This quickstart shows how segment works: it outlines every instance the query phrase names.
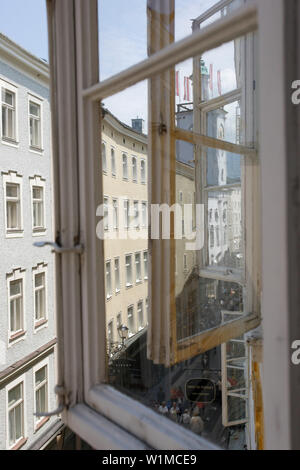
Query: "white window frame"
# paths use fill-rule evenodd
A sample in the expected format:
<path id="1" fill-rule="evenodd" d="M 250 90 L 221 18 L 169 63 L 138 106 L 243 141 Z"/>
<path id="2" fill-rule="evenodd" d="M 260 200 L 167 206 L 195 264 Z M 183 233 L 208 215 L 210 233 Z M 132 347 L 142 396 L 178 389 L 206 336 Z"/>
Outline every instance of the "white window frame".
<path id="1" fill-rule="evenodd" d="M 287 365 L 289 347 L 288 334 L 282 342 L 282 328 L 287 331 L 291 320 L 288 314 L 288 298 L 287 275 L 288 257 L 286 241 L 287 228 L 285 215 L 281 217 L 282 224 L 278 226 L 278 213 L 287 214 L 287 194 L 284 176 L 286 168 L 285 128 L 284 113 L 278 113 L 278 100 L 284 110 L 284 77 L 282 73 L 285 64 L 284 31 L 285 6 L 283 0 L 267 0 L 246 7 L 171 46 L 141 63 L 104 82 L 98 83 L 96 1 L 68 2 L 68 8 L 50 0 L 48 5 L 50 32 L 50 44 L 57 47 L 51 50 L 53 72 L 61 70 L 57 80 L 53 85 L 54 116 L 76 115 L 78 119 L 79 151 L 74 150 L 73 135 L 78 132 L 77 123 L 69 133 L 64 129 L 54 130 L 54 142 L 58 142 L 56 132 L 63 132 L 65 139 L 60 139 L 55 158 L 63 155 L 67 163 L 65 176 L 70 182 L 80 180 L 79 188 L 74 187 L 74 193 L 80 192 L 79 206 L 74 205 L 74 194 L 68 194 L 65 183 L 60 185 L 60 200 L 57 195 L 57 205 L 63 214 L 71 212 L 70 223 L 66 230 L 60 233 L 63 246 L 72 246 L 74 236 L 80 234 L 87 247 L 81 271 L 80 257 L 74 253 L 62 256 L 61 271 L 65 274 L 59 296 L 58 309 L 67 325 L 72 323 L 72 328 L 64 333 L 64 342 L 68 347 L 60 351 L 59 384 L 64 386 L 69 406 L 63 410 L 63 420 L 95 448 L 110 449 L 144 449 L 148 446 L 159 449 L 211 449 L 215 446 L 166 420 L 105 384 L 105 318 L 99 312 L 104 312 L 103 243 L 95 241 L 95 225 L 94 216 L 99 200 L 93 205 L 94 195 L 102 192 L 102 183 L 96 177 L 99 165 L 93 157 L 99 146 L 99 110 L 96 102 L 122 90 L 148 77 L 153 76 L 182 61 L 256 29 L 258 22 L 263 31 L 261 38 L 260 76 L 263 90 L 260 100 L 262 128 L 261 144 L 263 188 L 268 188 L 267 197 L 263 198 L 263 210 L 267 214 L 277 201 L 280 208 L 263 223 L 263 275 L 264 287 L 263 310 L 266 316 L 265 323 L 270 329 L 265 328 L 267 348 L 265 377 L 268 396 L 266 427 L 268 433 L 267 448 L 292 448 L 291 429 L 296 425 L 298 415 L 292 413 L 290 396 L 291 382 Z M 284 372 L 276 390 L 272 390 L 275 366 Z M 277 261 L 282 269 L 276 270 L 270 260 L 270 253 L 280 253 Z M 270 181 L 271 175 L 267 175 L 270 167 L 276 168 L 277 184 Z M 74 338 L 85 338 L 82 352 Z M 63 108 L 61 98 L 62 89 L 66 97 Z M 276 132 L 274 133 L 274 117 L 276 117 Z M 276 80 L 274 80 L 274 63 L 276 67 Z M 76 36 L 76 54 L 73 41 Z M 60 173 L 56 167 L 56 180 Z M 71 41 L 65 41 L 66 33 Z M 73 308 L 61 308 L 72 304 Z M 274 416 L 273 409 L 279 412 Z"/>
<path id="2" fill-rule="evenodd" d="M 128 336 L 129 338 L 133 336 L 136 332 L 135 319 L 134 305 L 129 305 L 127 308 L 127 318 Z M 131 312 L 133 313 L 129 314 L 129 310 L 133 311 Z M 131 327 L 132 325 L 132 329 Z"/>
<path id="3" fill-rule="evenodd" d="M 146 201 L 142 201 L 142 212 L 142 228 L 147 228 L 148 224 L 148 206 Z"/>
<path id="4" fill-rule="evenodd" d="M 117 198 L 113 197 L 112 200 L 112 209 L 113 215 L 112 213 L 113 226 L 113 230 L 118 230 L 119 228 L 119 203 Z"/>
<path id="5" fill-rule="evenodd" d="M 115 178 L 117 174 L 116 165 L 116 152 L 114 147 L 111 147 L 111 176 Z"/>
<path id="6" fill-rule="evenodd" d="M 104 174 L 107 174 L 107 155 L 106 148 L 107 146 L 105 141 L 102 141 L 101 148 L 101 160 L 102 170 Z"/>
<path id="7" fill-rule="evenodd" d="M 34 332 L 35 334 L 42 329 L 48 326 L 48 269 L 48 265 L 45 263 L 40 263 L 32 269 L 32 275 L 33 297 L 33 308 L 34 314 L 33 318 L 34 326 Z M 36 313 L 35 294 L 36 290 L 35 283 L 35 278 L 36 274 L 44 274 L 45 284 L 44 288 L 45 290 L 45 316 L 43 319 L 39 320 L 36 319 Z"/>
<path id="8" fill-rule="evenodd" d="M 44 141 L 43 130 L 44 116 L 43 103 L 43 99 L 29 93 L 28 94 L 28 134 L 29 150 L 34 153 L 42 154 L 44 150 Z M 40 125 L 40 146 L 32 146 L 30 140 L 30 116 L 31 118 L 30 111 L 30 102 L 34 103 L 40 107 L 40 119 L 39 117 Z"/>
<path id="9" fill-rule="evenodd" d="M 45 235 L 47 231 L 46 206 L 46 180 L 40 176 L 36 175 L 29 177 L 30 184 L 31 202 L 32 225 L 32 235 L 35 236 L 43 236 Z M 43 226 L 39 227 L 34 227 L 33 202 L 33 188 L 35 187 L 39 187 L 43 189 Z"/>
<path id="10" fill-rule="evenodd" d="M 137 252 L 134 254 L 135 270 L 135 280 L 136 284 L 140 284 L 142 281 L 142 265 L 141 252 Z M 138 261 L 137 262 L 137 257 L 140 260 Z M 139 277 L 138 274 L 138 270 L 139 272 Z M 139 268 L 137 267 L 139 264 Z"/>
<path id="11" fill-rule="evenodd" d="M 19 117 L 18 106 L 19 108 L 18 99 L 18 86 L 6 81 L 0 78 L 1 105 L 1 120 L 0 124 L 1 140 L 2 144 L 4 144 L 9 146 L 18 147 L 19 145 L 19 132 L 18 123 Z M 7 138 L 3 136 L 2 121 L 2 90 L 3 88 L 15 94 L 15 139 L 13 139 Z"/>
<path id="12" fill-rule="evenodd" d="M 127 253 L 129 254 L 125 254 L 125 284 L 126 288 L 131 288 L 133 285 L 133 254 L 131 253 Z M 129 265 L 130 267 L 130 281 L 132 282 L 128 282 L 129 279 L 128 278 L 127 269 Z M 126 260 L 129 258 L 130 256 L 130 263 L 128 264 Z"/>
<path id="13" fill-rule="evenodd" d="M 121 288 L 120 268 L 120 257 L 115 257 L 117 258 L 114 258 L 114 275 L 115 281 L 115 294 L 117 294 L 120 292 Z M 116 270 L 116 260 L 118 263 L 118 267 Z M 117 288 L 117 284 L 116 280 L 118 277 L 118 286 Z M 116 273 L 117 271 L 117 275 Z"/>
<path id="14" fill-rule="evenodd" d="M 50 412 L 50 394 L 49 379 L 50 381 L 49 357 L 48 357 L 34 366 L 32 369 L 33 376 L 34 394 L 34 413 L 36 413 L 36 392 L 37 390 L 35 378 L 35 373 L 39 371 L 41 369 L 45 367 L 46 367 L 46 375 L 47 397 L 47 408 L 46 412 Z M 36 432 L 40 430 L 42 424 L 45 420 L 44 416 L 39 417 L 35 415 L 34 416 L 34 424 L 33 422 L 34 428 L 34 432 Z M 41 387 L 40 385 L 39 388 Z"/>
<path id="15" fill-rule="evenodd" d="M 27 406 L 26 399 L 27 395 L 26 390 L 26 378 L 25 373 L 8 384 L 5 389 L 6 417 L 6 449 L 10 450 L 18 446 L 21 442 L 27 438 Z M 9 417 L 8 396 L 9 392 L 14 388 L 20 384 L 24 384 L 22 386 L 23 397 L 22 402 L 23 400 L 23 436 L 16 441 L 12 444 L 9 443 Z"/>
<path id="16" fill-rule="evenodd" d="M 144 312 L 144 305 L 143 300 L 139 300 L 137 303 L 137 313 L 138 331 L 139 331 L 143 330 L 145 325 Z M 140 313 L 141 311 L 141 315 Z M 139 307 L 140 306 L 142 307 Z"/>
<path id="17" fill-rule="evenodd" d="M 130 200 L 128 199 L 123 199 L 123 215 L 124 229 L 127 230 L 130 228 Z"/>
<path id="18" fill-rule="evenodd" d="M 132 156 L 131 162 L 132 164 L 132 181 L 135 183 L 139 182 L 138 181 L 138 163 L 137 158 L 136 156 Z"/>
<path id="19" fill-rule="evenodd" d="M 103 223 L 104 231 L 107 232 L 109 231 L 110 226 L 109 222 L 110 222 L 109 218 L 110 220 L 109 202 L 109 198 L 108 196 L 104 196 L 103 199 Z"/>
<path id="20" fill-rule="evenodd" d="M 143 184 L 145 185 L 147 181 L 147 174 L 146 165 L 146 161 L 145 159 L 141 159 L 140 163 L 141 177 L 141 184 Z M 144 171 L 143 168 L 143 164 L 144 166 Z"/>
<path id="21" fill-rule="evenodd" d="M 134 199 L 133 204 L 134 217 L 133 219 L 134 223 L 134 227 L 135 229 L 139 229 L 140 227 L 140 214 L 139 201 L 135 200 Z"/>
<path id="22" fill-rule="evenodd" d="M 4 206 L 5 228 L 6 238 L 18 238 L 24 236 L 23 215 L 23 177 L 16 172 L 12 171 L 7 172 L 9 173 L 2 173 L 3 177 L 4 202 Z M 19 186 L 19 217 L 20 227 L 16 229 L 9 229 L 7 226 L 7 211 L 6 198 L 7 200 L 6 191 L 6 184 L 15 184 Z"/>
<path id="23" fill-rule="evenodd" d="M 105 261 L 105 271 L 106 289 L 106 300 L 110 300 L 112 297 L 113 290 L 112 283 L 112 270 L 111 261 L 110 259 Z M 108 278 L 109 276 L 110 285 L 109 287 L 108 285 Z M 107 267 L 109 264 L 109 272 L 108 274 Z M 109 288 L 110 287 L 110 290 Z"/>
<path id="24" fill-rule="evenodd" d="M 6 275 L 7 279 L 7 288 L 8 310 L 8 348 L 19 342 L 25 339 L 27 335 L 26 326 L 26 272 L 23 268 L 18 268 L 9 273 Z M 14 281 L 22 281 L 22 310 L 23 310 L 22 314 L 23 318 L 22 319 L 22 323 L 23 327 L 19 330 L 12 333 L 11 330 L 10 307 L 10 283 Z"/>
<path id="25" fill-rule="evenodd" d="M 148 250 L 147 250 L 143 252 L 143 260 L 144 276 L 144 280 L 148 280 L 149 261 L 149 257 Z M 145 254 L 146 256 L 146 263 L 145 260 Z"/>
<path id="26" fill-rule="evenodd" d="M 128 163 L 128 156 L 124 151 L 122 154 L 122 178 L 124 181 L 128 181 L 129 180 Z M 123 163 L 126 162 L 125 164 Z"/>

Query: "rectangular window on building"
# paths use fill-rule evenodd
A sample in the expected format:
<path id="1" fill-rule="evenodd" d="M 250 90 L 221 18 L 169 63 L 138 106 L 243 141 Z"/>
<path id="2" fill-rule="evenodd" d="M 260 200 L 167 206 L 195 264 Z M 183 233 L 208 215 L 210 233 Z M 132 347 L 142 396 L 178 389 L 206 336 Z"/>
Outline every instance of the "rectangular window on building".
<path id="1" fill-rule="evenodd" d="M 112 295 L 112 290 L 111 273 L 111 262 L 109 261 L 107 262 L 106 263 L 106 298 L 109 299 Z"/>
<path id="2" fill-rule="evenodd" d="M 114 230 L 118 230 L 118 201 L 117 199 L 113 199 L 113 228 Z"/>
<path id="3" fill-rule="evenodd" d="M 142 227 L 145 228 L 147 227 L 148 218 L 147 213 L 147 204 L 146 202 L 142 202 Z"/>
<path id="4" fill-rule="evenodd" d="M 117 330 L 122 324 L 122 314 L 120 311 L 117 316 Z"/>
<path id="5" fill-rule="evenodd" d="M 114 340 L 113 335 L 113 320 L 109 322 L 107 332 L 107 339 L 109 349 L 111 347 Z"/>
<path id="6" fill-rule="evenodd" d="M 41 149 L 42 145 L 41 136 L 41 107 L 38 103 L 31 101 L 29 101 L 29 118 L 30 140 L 30 146 L 37 149 Z"/>
<path id="7" fill-rule="evenodd" d="M 104 230 L 108 231 L 109 227 L 109 219 L 108 202 L 108 197 L 104 197 L 104 212 L 103 216 L 104 226 Z"/>
<path id="8" fill-rule="evenodd" d="M 112 176 L 116 176 L 116 166 L 115 155 L 115 151 L 112 147 L 111 149 L 111 170 Z"/>
<path id="9" fill-rule="evenodd" d="M 144 279 L 147 280 L 148 278 L 148 253 L 146 250 L 144 253 Z"/>
<path id="10" fill-rule="evenodd" d="M 133 182 L 137 182 L 137 162 L 136 157 L 132 157 L 132 176 Z"/>
<path id="11" fill-rule="evenodd" d="M 128 155 L 124 154 L 122 156 L 122 161 L 123 175 L 123 179 L 127 180 L 128 178 L 128 167 L 127 156 Z"/>
<path id="12" fill-rule="evenodd" d="M 133 306 L 129 306 L 127 310 L 127 314 L 128 330 L 129 336 L 133 336 L 135 332 L 134 321 L 134 308 Z"/>
<path id="13" fill-rule="evenodd" d="M 135 228 L 139 228 L 140 223 L 139 218 L 139 203 L 138 201 L 134 201 L 134 226 Z"/>
<path id="14" fill-rule="evenodd" d="M 145 160 L 141 160 L 141 183 L 144 184 L 146 183 L 146 164 Z"/>
<path id="15" fill-rule="evenodd" d="M 124 228 L 128 229 L 129 227 L 129 200 L 124 200 Z"/>
<path id="16" fill-rule="evenodd" d="M 49 411 L 48 408 L 48 369 L 47 365 L 46 365 L 35 371 L 34 375 L 35 385 L 35 405 L 36 413 L 46 413 Z M 41 421 L 42 418 L 36 417 L 37 422 Z"/>
<path id="17" fill-rule="evenodd" d="M 33 215 L 33 228 L 34 230 L 44 228 L 44 188 L 42 187 L 33 186 L 32 189 L 32 193 Z"/>
<path id="18" fill-rule="evenodd" d="M 7 226 L 7 230 L 21 230 L 21 211 L 20 188 L 20 184 L 8 183 L 6 185 L 6 212 Z"/>
<path id="19" fill-rule="evenodd" d="M 135 256 L 136 275 L 136 281 L 137 283 L 141 282 L 142 278 L 141 273 L 141 255 L 140 253 L 136 253 Z"/>
<path id="20" fill-rule="evenodd" d="M 34 275 L 34 288 L 35 310 L 35 321 L 39 323 L 45 320 L 46 320 L 46 279 L 45 272 L 41 272 Z"/>
<path id="21" fill-rule="evenodd" d="M 16 141 L 16 94 L 10 90 L 2 88 L 2 138 L 9 140 Z"/>
<path id="22" fill-rule="evenodd" d="M 143 309 L 143 301 L 139 301 L 137 305 L 137 309 L 138 325 L 138 329 L 141 330 L 142 330 L 144 326 Z"/>
<path id="23" fill-rule="evenodd" d="M 10 447 L 17 443 L 21 439 L 25 437 L 24 434 L 24 382 L 22 382 L 17 385 L 8 391 L 8 434 L 9 438 L 8 441 Z"/>
<path id="24" fill-rule="evenodd" d="M 117 258 L 114 260 L 115 266 L 114 265 L 115 273 L 115 291 L 116 293 L 120 292 L 120 271 L 119 258 Z"/>
<path id="25" fill-rule="evenodd" d="M 132 255 L 127 255 L 125 259 L 126 277 L 126 287 L 132 286 Z"/>
<path id="26" fill-rule="evenodd" d="M 23 330 L 24 326 L 24 312 L 23 289 L 23 280 L 21 279 L 10 281 L 9 286 L 9 294 L 10 316 L 10 334 L 13 335 Z"/>
<path id="27" fill-rule="evenodd" d="M 102 143 L 102 171 L 106 173 L 107 171 L 107 164 L 106 151 L 106 147 L 105 143 Z"/>

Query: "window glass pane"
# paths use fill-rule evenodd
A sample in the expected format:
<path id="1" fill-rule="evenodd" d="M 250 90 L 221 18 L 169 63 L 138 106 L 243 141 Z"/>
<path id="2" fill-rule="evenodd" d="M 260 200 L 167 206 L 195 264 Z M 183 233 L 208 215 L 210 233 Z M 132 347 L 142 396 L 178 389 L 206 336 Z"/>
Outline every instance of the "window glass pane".
<path id="1" fill-rule="evenodd" d="M 2 92 L 2 98 L 3 102 L 11 106 L 14 106 L 14 99 L 15 95 L 14 93 L 9 91 L 10 90 L 3 89 Z"/>
<path id="2" fill-rule="evenodd" d="M 9 407 L 13 406 L 18 400 L 22 399 L 22 385 L 21 383 L 15 387 L 8 392 L 8 401 Z"/>
<path id="3" fill-rule="evenodd" d="M 39 117 L 40 113 L 40 106 L 35 103 L 31 102 L 30 103 L 30 114 L 35 116 L 38 117 Z"/>
<path id="4" fill-rule="evenodd" d="M 6 187 L 6 193 L 7 197 L 18 198 L 19 196 L 19 185 L 15 184 L 7 184 Z"/>
<path id="5" fill-rule="evenodd" d="M 16 280 L 18 281 L 11 281 L 10 284 L 10 296 L 14 296 L 22 293 L 22 281 L 20 280 Z"/>
<path id="6" fill-rule="evenodd" d="M 35 385 L 37 386 L 47 378 L 47 366 L 44 366 L 35 373 Z"/>
<path id="7" fill-rule="evenodd" d="M 207 160 L 207 186 L 220 186 L 231 185 L 241 183 L 241 173 L 243 158 L 241 155 L 231 153 L 220 149 L 216 149 L 208 148 L 206 152 L 204 152 L 204 156 Z"/>
<path id="8" fill-rule="evenodd" d="M 236 101 L 225 105 L 217 109 L 212 110 L 207 112 L 206 123 L 207 135 L 210 137 L 218 138 L 218 139 L 227 141 L 236 144 L 242 143 L 244 131 L 242 127 L 243 123 L 241 119 L 241 103 L 238 101 Z"/>

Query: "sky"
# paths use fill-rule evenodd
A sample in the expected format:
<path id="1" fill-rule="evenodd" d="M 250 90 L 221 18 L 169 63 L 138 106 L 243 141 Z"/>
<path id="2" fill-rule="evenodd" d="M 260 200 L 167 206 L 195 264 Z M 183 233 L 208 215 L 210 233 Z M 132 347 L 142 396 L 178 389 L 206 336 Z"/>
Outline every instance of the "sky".
<path id="1" fill-rule="evenodd" d="M 100 79 L 105 79 L 146 58 L 147 54 L 147 17 L 146 12 L 147 0 L 99 0 L 99 45 L 100 67 Z M 46 5 L 46 0 L 0 0 L 0 32 L 4 34 L 30 52 L 40 58 L 48 60 L 48 47 Z M 147 82 L 143 82 L 105 100 L 104 105 L 121 120 L 130 125 L 132 117 L 142 117 L 147 122 Z M 191 34 L 191 21 L 219 0 L 175 0 L 175 39 L 177 40 Z M 209 68 L 209 63 L 214 63 L 214 75 L 219 68 L 222 73 L 222 82 L 223 92 L 233 89 L 234 76 L 233 47 L 229 45 L 225 45 L 215 51 L 206 54 L 205 59 Z M 190 60 L 176 66 L 180 73 L 181 101 L 183 97 L 183 77 L 192 75 L 192 61 Z M 214 94 L 217 88 L 217 80 L 215 76 Z"/>

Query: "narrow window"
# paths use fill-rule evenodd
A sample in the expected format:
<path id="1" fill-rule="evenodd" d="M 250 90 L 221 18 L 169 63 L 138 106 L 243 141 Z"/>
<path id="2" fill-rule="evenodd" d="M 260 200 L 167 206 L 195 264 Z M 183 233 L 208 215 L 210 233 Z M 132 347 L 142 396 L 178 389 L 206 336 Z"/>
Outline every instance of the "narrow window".
<path id="1" fill-rule="evenodd" d="M 135 228 L 139 228 L 139 205 L 138 201 L 134 201 L 134 226 Z"/>
<path id="2" fill-rule="evenodd" d="M 115 270 L 115 291 L 116 293 L 120 292 L 120 273 L 119 258 L 116 258 L 114 262 L 115 264 L 114 268 Z"/>
<path id="3" fill-rule="evenodd" d="M 129 200 L 124 200 L 124 228 L 128 229 L 129 227 Z"/>
<path id="4" fill-rule="evenodd" d="M 35 321 L 38 322 L 42 321 L 46 319 L 46 292 L 45 273 L 43 272 L 44 273 L 39 273 L 34 275 L 34 287 L 35 309 Z"/>
<path id="5" fill-rule="evenodd" d="M 116 176 L 116 168 L 115 155 L 115 151 L 112 147 L 111 149 L 111 170 L 112 176 Z"/>
<path id="6" fill-rule="evenodd" d="M 10 331 L 11 335 L 23 330 L 24 315 L 23 308 L 23 281 L 23 279 L 15 280 L 10 282 L 9 287 L 9 292 L 10 300 L 9 298 L 10 310 Z"/>
<path id="7" fill-rule="evenodd" d="M 41 143 L 41 106 L 38 104 L 34 102 L 30 101 L 29 104 L 29 117 L 30 139 L 30 146 L 34 148 L 41 149 L 42 144 Z"/>
<path id="8" fill-rule="evenodd" d="M 10 140 L 16 140 L 16 109 L 15 100 L 16 102 L 15 96 L 17 95 L 11 91 L 4 88 L 2 90 L 2 138 Z"/>
<path id="9" fill-rule="evenodd" d="M 21 212 L 20 189 L 20 184 L 6 183 L 6 195 L 7 229 L 10 230 L 21 230 Z"/>
<path id="10" fill-rule="evenodd" d="M 118 203 L 117 199 L 114 199 L 113 202 L 113 228 L 114 230 L 118 230 Z"/>
<path id="11" fill-rule="evenodd" d="M 102 143 L 102 168 L 103 172 L 106 172 L 107 171 L 107 167 L 106 152 L 106 147 L 104 143 Z"/>
<path id="12" fill-rule="evenodd" d="M 35 393 L 36 413 L 48 413 L 48 369 L 46 365 L 35 372 Z M 38 417 L 37 420 L 41 420 Z"/>
<path id="13" fill-rule="evenodd" d="M 141 183 L 144 184 L 146 183 L 146 165 L 145 160 L 141 160 Z"/>
<path id="14" fill-rule="evenodd" d="M 140 253 L 136 253 L 135 256 L 136 274 L 136 281 L 137 283 L 141 282 L 141 255 Z"/>
<path id="15" fill-rule="evenodd" d="M 132 160 L 132 177 L 134 182 L 137 182 L 137 162 L 136 157 L 133 157 Z"/>
<path id="16" fill-rule="evenodd" d="M 32 192 L 33 214 L 33 229 L 35 230 L 39 229 L 44 228 L 44 189 L 43 187 L 33 186 L 32 188 Z"/>
<path id="17" fill-rule="evenodd" d="M 109 299 L 112 295 L 112 291 L 111 274 L 111 262 L 109 261 L 110 262 L 106 262 L 106 298 Z"/>
<path id="18" fill-rule="evenodd" d="M 122 158 L 123 174 L 123 179 L 128 179 L 128 170 L 127 155 L 125 154 L 123 154 Z"/>
<path id="19" fill-rule="evenodd" d="M 104 230 L 106 230 L 106 232 L 109 228 L 108 213 L 108 198 L 106 197 L 104 197 L 104 218 L 103 216 L 104 222 Z"/>
<path id="20" fill-rule="evenodd" d="M 146 250 L 144 253 L 144 279 L 147 280 L 148 278 L 148 253 Z"/>
<path id="21" fill-rule="evenodd" d="M 142 202 L 142 227 L 145 228 L 147 227 L 147 204 L 146 202 Z"/>
<path id="22" fill-rule="evenodd" d="M 132 286 L 132 255 L 127 255 L 125 259 L 126 275 L 126 287 L 128 287 Z"/>
<path id="23" fill-rule="evenodd" d="M 133 306 L 129 306 L 127 310 L 127 314 L 128 328 L 129 336 L 133 336 L 135 332 L 134 325 L 134 317 Z"/>
<path id="24" fill-rule="evenodd" d="M 11 446 L 24 436 L 24 399 L 23 382 L 12 388 L 8 393 L 8 415 L 9 437 L 9 445 Z"/>
<path id="25" fill-rule="evenodd" d="M 139 330 L 143 329 L 144 325 L 143 310 L 143 301 L 139 301 L 137 305 L 137 312 L 138 324 L 138 328 Z"/>

